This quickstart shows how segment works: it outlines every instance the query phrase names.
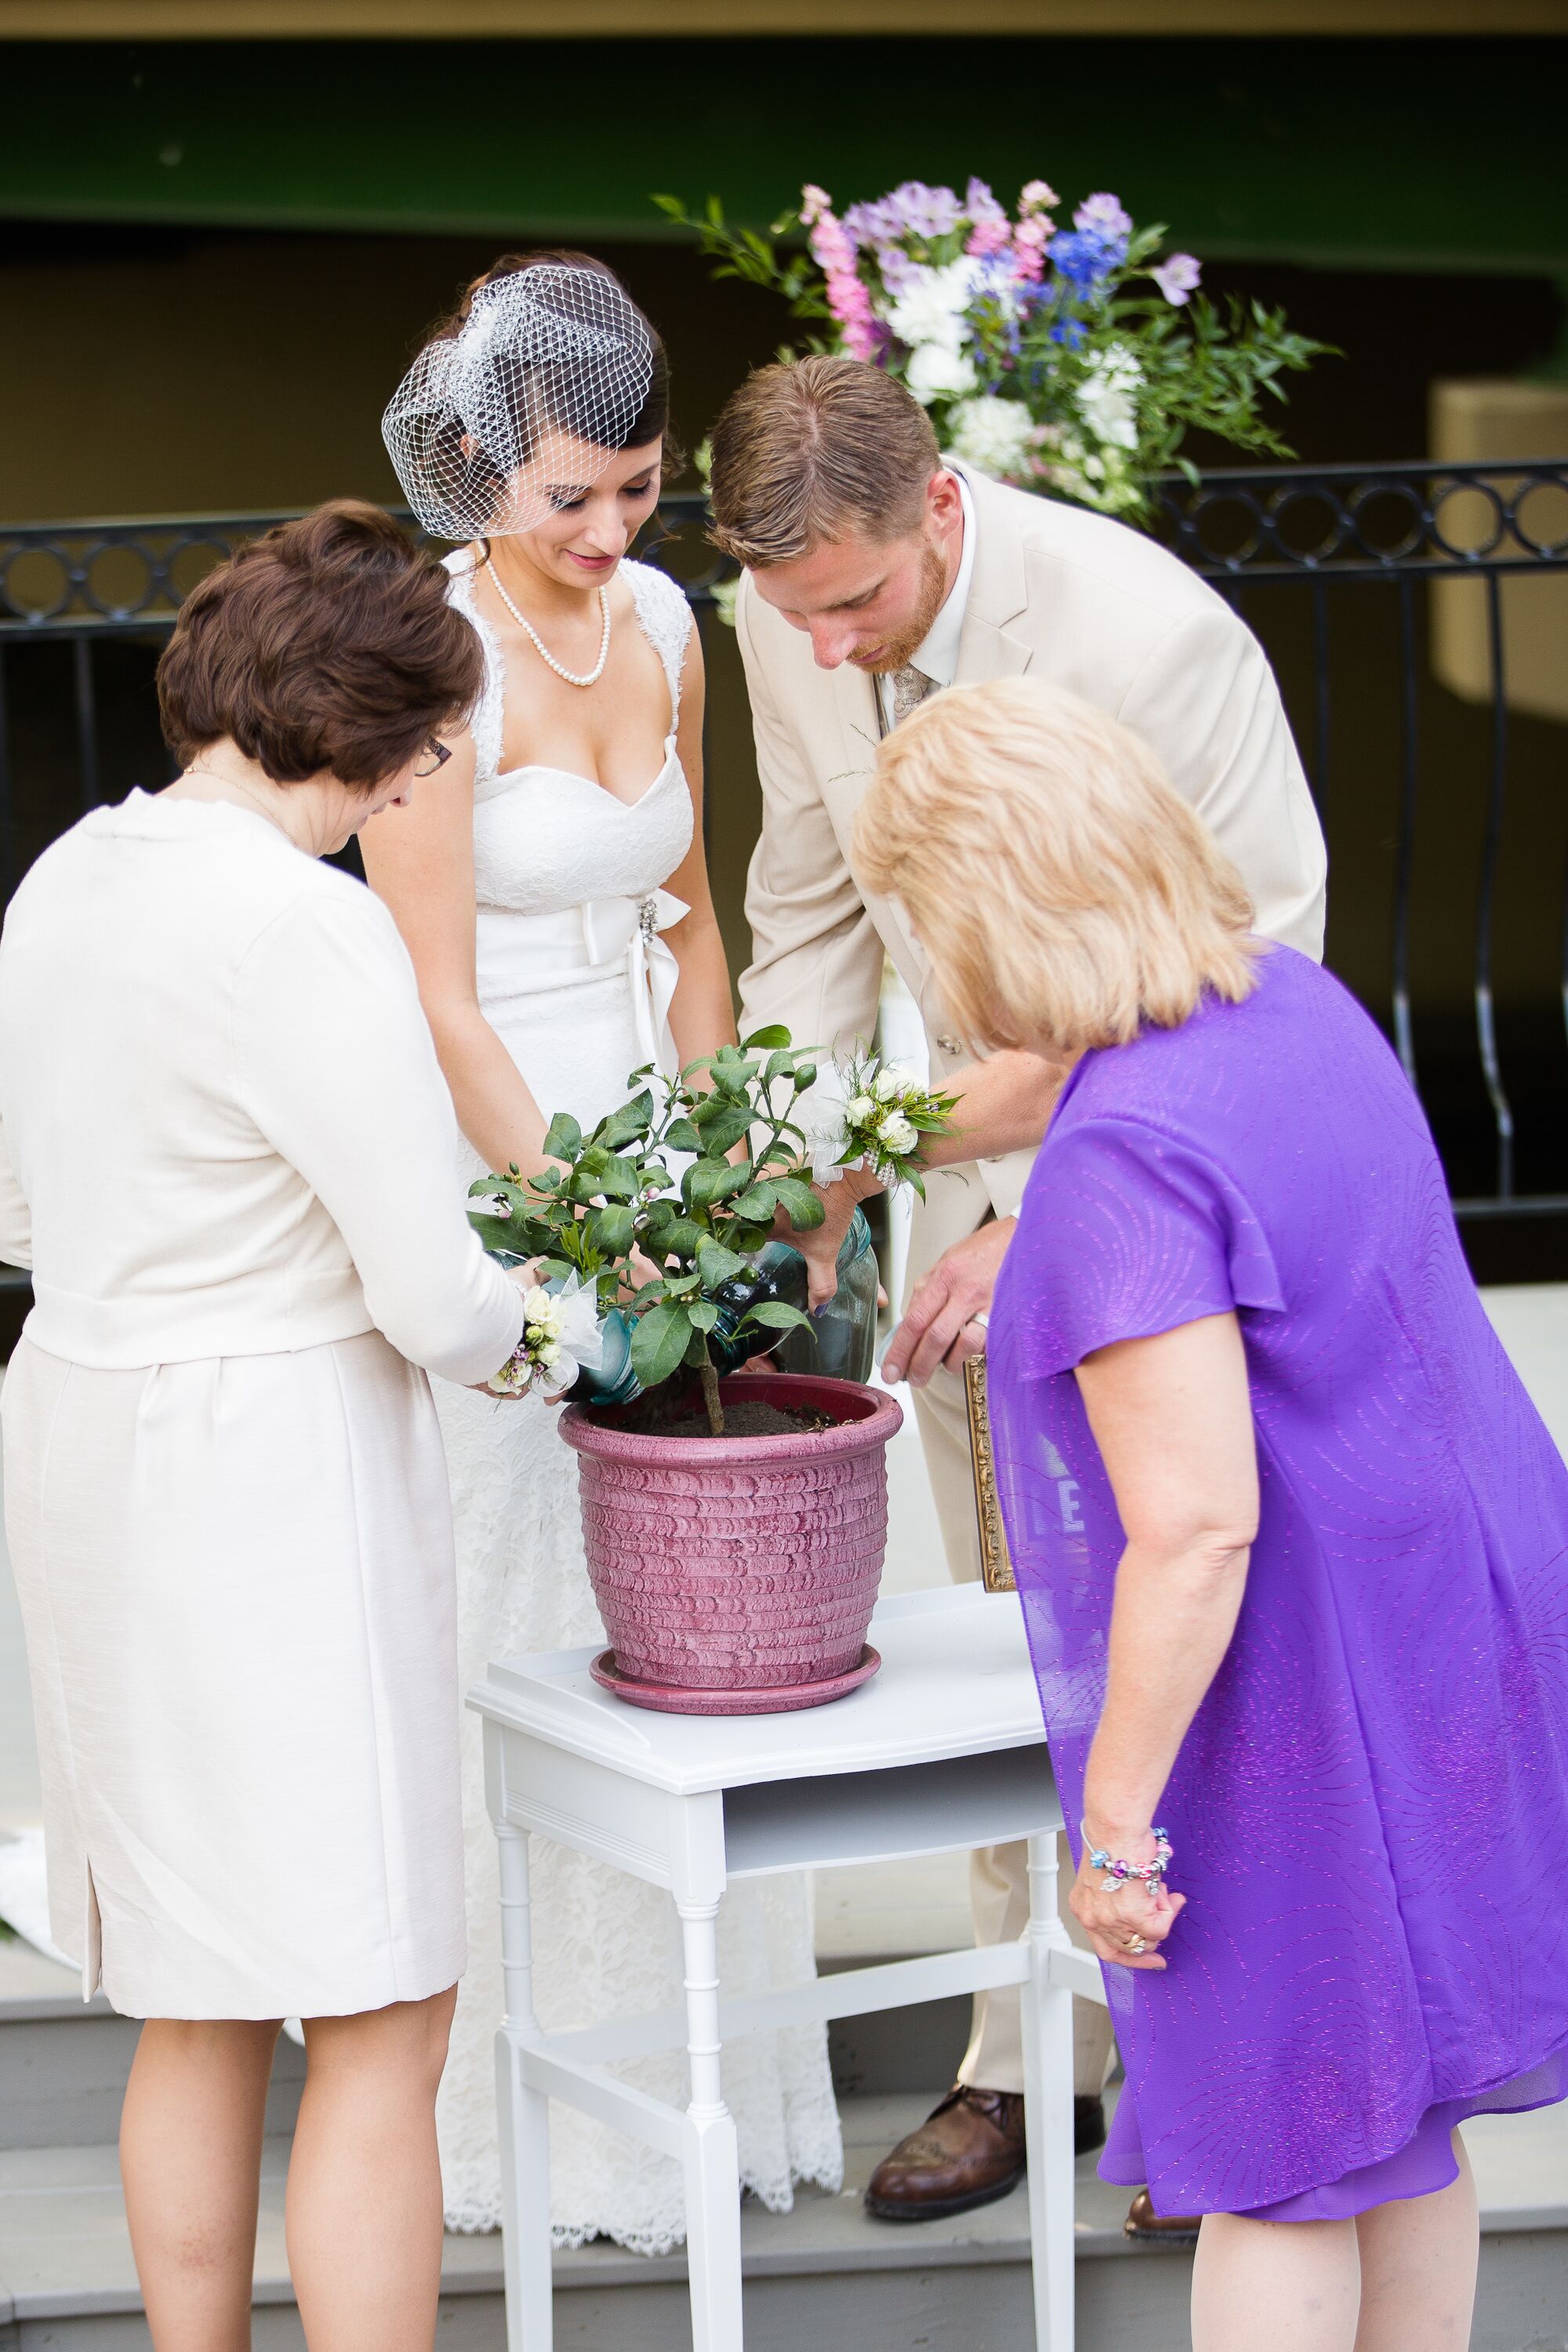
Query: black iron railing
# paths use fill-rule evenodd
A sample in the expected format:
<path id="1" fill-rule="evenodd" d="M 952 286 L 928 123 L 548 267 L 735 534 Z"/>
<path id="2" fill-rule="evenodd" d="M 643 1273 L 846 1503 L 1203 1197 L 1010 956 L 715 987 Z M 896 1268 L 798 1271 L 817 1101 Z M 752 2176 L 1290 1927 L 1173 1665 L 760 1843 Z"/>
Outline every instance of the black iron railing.
<path id="1" fill-rule="evenodd" d="M 1331 961 L 1385 1024 L 1436 1129 L 1462 1220 L 1568 1218 L 1568 730 L 1547 716 L 1511 711 L 1508 656 L 1516 579 L 1568 580 L 1568 460 L 1500 464 L 1234 468 L 1163 485 L 1158 535 L 1245 614 L 1278 668 L 1331 842 Z M 0 530 L 0 878 L 6 893 L 41 846 L 84 808 L 167 774 L 151 698 L 151 667 L 185 593 L 215 560 L 281 517 L 234 515 L 38 526 Z M 647 551 L 679 577 L 697 609 L 711 659 L 731 659 L 713 604 L 727 569 L 701 538 L 701 499 L 690 494 L 668 498 Z M 1433 674 L 1430 591 L 1470 580 L 1480 684 L 1461 691 Z M 1552 866 L 1550 917 L 1544 910 L 1542 866 Z"/>

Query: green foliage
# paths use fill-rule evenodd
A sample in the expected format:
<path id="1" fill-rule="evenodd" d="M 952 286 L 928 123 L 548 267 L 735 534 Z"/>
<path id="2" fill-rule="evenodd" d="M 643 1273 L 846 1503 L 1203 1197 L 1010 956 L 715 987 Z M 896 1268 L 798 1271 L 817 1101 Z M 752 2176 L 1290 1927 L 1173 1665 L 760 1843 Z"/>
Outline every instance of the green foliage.
<path id="1" fill-rule="evenodd" d="M 795 1231 L 822 1223 L 825 1207 L 809 1181 L 810 1151 L 791 1111 L 816 1074 L 814 1057 L 792 1046 L 787 1030 L 773 1026 L 688 1067 L 670 1082 L 658 1076 L 584 1137 L 577 1121 L 557 1113 L 547 1132 L 544 1150 L 562 1165 L 524 1181 L 517 1170 L 482 1179 L 470 1189 L 469 1220 L 488 1248 L 521 1258 L 541 1257 L 551 1273 L 574 1272 L 597 1287 L 602 1308 L 618 1307 L 632 1320 L 631 1363 L 645 1391 L 687 1369 L 711 1369 L 710 1339 L 725 1308 L 716 1294 L 743 1279 L 781 1211 Z M 810 1318 L 783 1301 L 766 1300 L 730 1319 L 734 1335 L 806 1324 Z"/>

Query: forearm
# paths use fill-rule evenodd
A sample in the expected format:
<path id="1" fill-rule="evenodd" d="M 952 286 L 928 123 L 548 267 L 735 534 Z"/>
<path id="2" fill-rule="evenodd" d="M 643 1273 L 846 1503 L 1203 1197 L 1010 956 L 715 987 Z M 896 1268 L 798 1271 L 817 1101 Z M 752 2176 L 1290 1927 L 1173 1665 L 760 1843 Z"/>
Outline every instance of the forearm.
<path id="1" fill-rule="evenodd" d="M 1022 1052 L 1002 1052 L 965 1066 L 943 1083 L 941 1089 L 958 1097 L 951 1117 L 952 1132 L 928 1138 L 921 1156 L 922 1164 L 935 1168 L 1037 1147 L 1041 1140 L 1068 1070 Z"/>
<path id="2" fill-rule="evenodd" d="M 503 1172 L 515 1163 L 525 1177 L 553 1164 L 546 1160 L 542 1148 L 552 1106 L 540 1106 L 499 1036 L 476 1006 L 426 1009 L 437 1050 L 462 1133 L 489 1171 Z"/>
<path id="3" fill-rule="evenodd" d="M 1127 1844 L 1145 1835 L 1154 1819 L 1179 1748 L 1229 1646 L 1244 1592 L 1250 1550 L 1204 1538 L 1177 1552 L 1130 1542 L 1117 1572 L 1109 1643 L 1107 1694 L 1089 1758 L 1084 1791 L 1084 1815 L 1091 1838 L 1136 1861 Z"/>
<path id="4" fill-rule="evenodd" d="M 679 964 L 679 978 L 669 1008 L 670 1029 L 681 1066 L 712 1056 L 722 1044 L 735 1041 L 736 1032 L 728 964 L 718 923 L 711 916 L 691 915 L 666 934 Z"/>

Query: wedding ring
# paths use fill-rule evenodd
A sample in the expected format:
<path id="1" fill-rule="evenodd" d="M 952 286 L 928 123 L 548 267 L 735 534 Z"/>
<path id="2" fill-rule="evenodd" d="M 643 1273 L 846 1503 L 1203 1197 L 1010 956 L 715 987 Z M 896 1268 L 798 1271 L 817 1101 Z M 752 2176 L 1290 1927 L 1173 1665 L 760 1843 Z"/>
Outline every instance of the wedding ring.
<path id="1" fill-rule="evenodd" d="M 970 1323 L 983 1329 L 988 1329 L 989 1320 L 989 1312 L 984 1310 L 978 1310 L 968 1318 Z"/>
<path id="2" fill-rule="evenodd" d="M 1128 1948 L 1131 1954 L 1141 1955 L 1147 1950 L 1146 1940 L 1140 1935 L 1130 1939 Z"/>

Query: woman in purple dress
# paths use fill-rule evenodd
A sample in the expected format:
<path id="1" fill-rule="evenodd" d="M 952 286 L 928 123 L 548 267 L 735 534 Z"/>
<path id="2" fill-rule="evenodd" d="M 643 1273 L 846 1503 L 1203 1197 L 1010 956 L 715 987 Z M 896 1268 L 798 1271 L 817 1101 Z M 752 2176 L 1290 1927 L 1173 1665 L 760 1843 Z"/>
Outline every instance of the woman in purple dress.
<path id="1" fill-rule="evenodd" d="M 1147 2181 L 1156 2211 L 1204 2214 L 1193 2293 L 1197 2352 L 1250 2352 L 1265 2311 L 1270 2352 L 1390 2352 L 1468 2342 L 1478 2249 L 1476 2198 L 1456 2126 L 1468 2115 L 1544 2105 L 1568 2088 L 1568 1474 L 1485 1318 L 1458 1245 L 1437 1159 L 1415 1097 L 1373 1022 L 1305 957 L 1254 940 L 1242 884 L 1137 737 L 1070 698 L 1019 678 L 937 697 L 883 745 L 858 843 L 870 887 L 899 895 L 931 956 L 948 1016 L 982 1048 L 1025 1047 L 1066 1075 L 996 1297 L 987 1349 L 998 1477 L 1058 1785 L 1080 1864 L 1072 1900 L 1101 1960 L 1128 2079 L 1100 2168 L 1114 2182 Z"/>

